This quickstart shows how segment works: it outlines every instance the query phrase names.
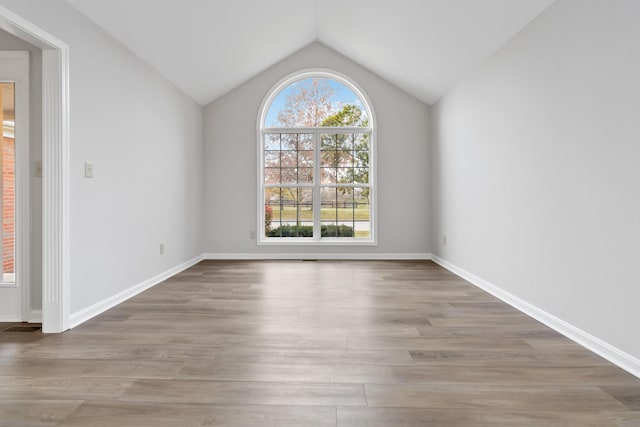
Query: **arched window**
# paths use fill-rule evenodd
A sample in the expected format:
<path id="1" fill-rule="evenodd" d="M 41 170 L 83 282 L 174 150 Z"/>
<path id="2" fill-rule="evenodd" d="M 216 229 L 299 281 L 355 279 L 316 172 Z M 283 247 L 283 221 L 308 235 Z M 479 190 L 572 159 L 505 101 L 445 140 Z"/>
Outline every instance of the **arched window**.
<path id="1" fill-rule="evenodd" d="M 259 243 L 364 244 L 375 244 L 374 209 L 375 197 L 374 152 L 375 120 L 372 108 L 363 92 L 352 82 L 338 73 L 320 70 L 299 72 L 283 80 L 269 92 L 260 110 L 259 123 Z"/>

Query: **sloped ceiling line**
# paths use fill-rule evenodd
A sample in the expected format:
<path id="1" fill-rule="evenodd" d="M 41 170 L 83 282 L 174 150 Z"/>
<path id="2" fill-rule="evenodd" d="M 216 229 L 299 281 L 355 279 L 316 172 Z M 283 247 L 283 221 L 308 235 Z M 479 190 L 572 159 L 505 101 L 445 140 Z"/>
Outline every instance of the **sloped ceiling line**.
<path id="1" fill-rule="evenodd" d="M 65 0 L 107 32 L 200 104 L 205 105 L 314 41 L 318 41 L 339 52 L 428 104 L 432 104 L 461 81 L 473 69 L 484 61 L 551 4 L 555 0 L 321 0 L 147 0 Z"/>

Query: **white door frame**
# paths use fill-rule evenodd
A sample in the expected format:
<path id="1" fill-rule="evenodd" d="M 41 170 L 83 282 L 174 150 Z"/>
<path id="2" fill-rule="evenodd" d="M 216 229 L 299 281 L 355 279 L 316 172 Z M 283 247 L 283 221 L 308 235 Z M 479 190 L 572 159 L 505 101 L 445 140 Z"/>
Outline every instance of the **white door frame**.
<path id="1" fill-rule="evenodd" d="M 69 161 L 70 150 L 69 135 L 69 49 L 68 45 L 3 6 L 0 6 L 0 28 L 42 49 L 43 85 L 42 111 L 43 115 L 43 133 L 42 137 L 43 153 L 43 219 L 42 312 L 43 332 L 50 333 L 62 332 L 69 329 L 70 303 L 69 245 L 70 241 L 69 220 L 69 178 L 70 174 Z"/>

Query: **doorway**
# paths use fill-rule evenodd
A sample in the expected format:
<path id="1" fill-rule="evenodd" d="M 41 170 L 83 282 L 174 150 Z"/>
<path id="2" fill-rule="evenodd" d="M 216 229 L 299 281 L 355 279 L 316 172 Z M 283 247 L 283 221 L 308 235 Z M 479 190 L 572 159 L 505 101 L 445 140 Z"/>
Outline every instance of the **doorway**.
<path id="1" fill-rule="evenodd" d="M 44 333 L 57 333 L 69 329 L 70 303 L 70 231 L 70 205 L 69 190 L 70 180 L 69 66 L 69 45 L 9 9 L 0 5 L 0 28 L 42 50 L 42 166 L 42 292 L 42 328 Z"/>
<path id="2" fill-rule="evenodd" d="M 29 189 L 28 176 L 29 162 L 28 158 L 29 152 L 29 53 L 22 51 L 1 51 L 0 56 L 0 120 L 2 124 L 2 137 L 0 141 L 0 321 L 26 321 L 30 312 L 29 285 Z"/>

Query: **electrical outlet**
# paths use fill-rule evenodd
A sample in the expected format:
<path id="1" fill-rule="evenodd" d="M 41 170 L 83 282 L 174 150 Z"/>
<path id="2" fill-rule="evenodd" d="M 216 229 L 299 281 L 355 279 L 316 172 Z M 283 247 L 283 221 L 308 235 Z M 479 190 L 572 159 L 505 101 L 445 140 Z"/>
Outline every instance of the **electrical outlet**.
<path id="1" fill-rule="evenodd" d="M 256 232 L 254 231 L 250 231 L 249 236 L 249 237 L 251 240 L 256 239 Z"/>
<path id="2" fill-rule="evenodd" d="M 165 251 L 165 247 L 164 243 L 160 243 L 159 251 L 160 255 L 163 255 Z"/>
<path id="3" fill-rule="evenodd" d="M 444 235 L 443 234 L 442 241 L 443 246 L 446 246 L 447 244 L 447 237 L 448 236 Z"/>

